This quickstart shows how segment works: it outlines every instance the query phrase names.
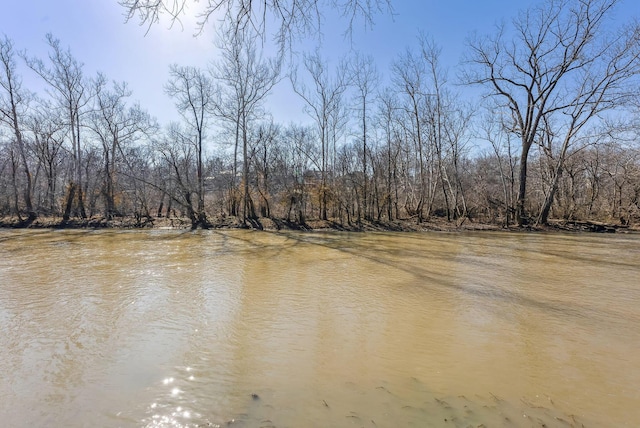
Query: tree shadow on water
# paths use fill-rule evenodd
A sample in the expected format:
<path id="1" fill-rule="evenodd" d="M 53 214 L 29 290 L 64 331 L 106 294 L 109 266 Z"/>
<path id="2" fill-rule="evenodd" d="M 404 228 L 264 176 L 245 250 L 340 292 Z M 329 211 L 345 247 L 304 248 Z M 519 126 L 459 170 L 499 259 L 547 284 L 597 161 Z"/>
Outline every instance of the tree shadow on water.
<path id="1" fill-rule="evenodd" d="M 630 322 L 640 324 L 640 318 L 618 313 L 610 308 L 589 306 L 578 301 L 566 302 L 556 302 L 552 300 L 535 297 L 514 289 L 510 289 L 490 284 L 487 280 L 462 283 L 455 275 L 438 272 L 429 269 L 428 260 L 419 265 L 411 262 L 429 250 L 416 251 L 408 249 L 396 248 L 394 258 L 390 259 L 384 245 L 376 248 L 365 240 L 359 239 L 363 235 L 351 234 L 356 239 L 344 239 L 343 234 L 304 234 L 286 233 L 286 237 L 302 244 L 318 246 L 343 253 L 351 257 L 356 257 L 409 274 L 415 278 L 419 284 L 419 288 L 424 290 L 437 289 L 456 291 L 476 298 L 494 301 L 502 301 L 510 305 L 524 306 L 537 309 L 549 314 L 570 317 L 575 320 L 591 319 L 608 323 L 615 321 L 626 324 Z M 494 261 L 491 269 L 499 269 L 500 265 Z"/>

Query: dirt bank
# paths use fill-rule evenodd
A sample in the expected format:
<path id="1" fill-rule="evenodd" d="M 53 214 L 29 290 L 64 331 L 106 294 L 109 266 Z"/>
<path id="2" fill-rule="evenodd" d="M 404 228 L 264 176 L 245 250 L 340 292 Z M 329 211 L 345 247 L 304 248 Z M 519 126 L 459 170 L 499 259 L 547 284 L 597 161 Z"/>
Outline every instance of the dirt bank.
<path id="1" fill-rule="evenodd" d="M 450 222 L 445 219 L 435 218 L 419 223 L 414 219 L 403 219 L 391 221 L 365 221 L 348 224 L 330 220 L 309 220 L 303 224 L 278 218 L 258 218 L 249 220 L 245 223 L 235 217 L 210 218 L 209 228 L 216 229 L 246 228 L 260 230 L 340 231 L 364 232 L 377 231 L 415 232 L 426 231 L 456 232 L 461 231 L 502 231 L 579 232 L 622 233 L 640 232 L 640 225 L 624 225 L 591 221 L 574 221 L 552 220 L 548 225 L 520 227 L 515 226 L 505 227 L 500 225 L 467 220 Z M 191 229 L 191 221 L 186 218 L 141 218 L 127 217 L 108 219 L 101 217 L 94 217 L 87 219 L 72 219 L 64 223 L 61 218 L 51 217 L 40 217 L 28 224 L 15 217 L 2 217 L 0 221 L 0 228 L 114 229 Z"/>

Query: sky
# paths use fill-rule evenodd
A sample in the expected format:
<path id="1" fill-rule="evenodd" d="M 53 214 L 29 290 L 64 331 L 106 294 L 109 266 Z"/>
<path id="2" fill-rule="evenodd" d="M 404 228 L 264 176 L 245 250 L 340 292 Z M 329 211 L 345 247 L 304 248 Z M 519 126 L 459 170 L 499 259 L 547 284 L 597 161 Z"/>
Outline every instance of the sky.
<path id="1" fill-rule="evenodd" d="M 181 25 L 169 26 L 168 22 L 162 22 L 150 28 L 139 26 L 137 20 L 125 21 L 125 11 L 116 0 L 9 0 L 3 7 L 0 16 L 0 36 L 5 35 L 12 39 L 17 50 L 26 50 L 28 55 L 46 59 L 48 48 L 44 36 L 50 32 L 83 64 L 86 75 L 92 76 L 101 71 L 109 80 L 126 81 L 133 92 L 132 99 L 140 101 L 141 105 L 162 124 L 179 118 L 171 100 L 164 93 L 163 87 L 169 77 L 169 65 L 174 63 L 206 68 L 216 56 L 214 23 L 209 23 L 200 35 L 194 36 L 197 18 L 188 10 Z M 350 39 L 344 38 L 347 21 L 327 17 L 323 25 L 323 36 L 320 45 L 321 54 L 332 61 L 355 50 L 374 57 L 383 76 L 389 76 L 389 67 L 397 56 L 407 48 L 417 46 L 417 35 L 421 32 L 432 38 L 442 49 L 441 63 L 450 69 L 451 80 L 455 80 L 455 69 L 465 50 L 465 43 L 470 33 L 487 34 L 494 33 L 496 24 L 516 16 L 519 10 L 535 4 L 538 0 L 439 0 L 393 0 L 394 15 L 380 14 L 376 16 L 374 26 L 366 29 L 363 22 L 356 22 Z M 288 78 L 282 80 L 267 100 L 267 106 L 277 122 L 310 121 L 303 111 L 303 103 L 291 90 Z M 626 0 L 619 9 L 615 18 L 618 23 L 631 16 L 640 17 L 640 4 L 635 0 Z M 41 90 L 42 84 L 32 72 L 21 66 L 24 85 L 37 92 Z M 314 50 L 319 41 L 315 38 L 300 42 L 300 49 Z"/>

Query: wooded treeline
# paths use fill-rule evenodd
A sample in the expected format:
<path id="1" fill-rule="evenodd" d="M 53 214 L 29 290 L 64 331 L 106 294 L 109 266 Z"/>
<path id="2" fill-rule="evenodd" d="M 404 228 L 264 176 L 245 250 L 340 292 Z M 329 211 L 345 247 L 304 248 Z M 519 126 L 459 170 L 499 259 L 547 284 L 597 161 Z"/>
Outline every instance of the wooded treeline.
<path id="1" fill-rule="evenodd" d="M 609 29 L 607 22 L 618 2 L 613 0 L 548 1 L 523 12 L 491 36 L 470 38 L 466 60 L 453 72 L 442 67 L 438 43 L 421 34 L 415 46 L 400 51 L 384 78 L 373 58 L 356 53 L 333 66 L 317 52 L 304 54 L 296 65 L 284 64 L 282 57 L 268 58 L 261 53 L 259 35 L 235 28 L 222 29 L 216 45 L 222 54 L 208 70 L 174 64 L 164 90 L 175 102 L 178 121 L 162 127 L 133 98 L 125 82 L 111 82 L 105 75 L 86 76 L 82 63 L 52 35 L 47 35 L 48 58 L 34 58 L 5 36 L 0 44 L 0 216 L 17 217 L 25 226 L 42 216 L 60 218 L 63 224 L 71 219 L 134 217 L 141 226 L 159 217 L 187 217 L 193 227 L 207 227 L 231 215 L 246 223 L 258 217 L 273 217 L 303 224 L 310 219 L 332 220 L 345 224 L 406 219 L 422 222 L 438 216 L 459 223 L 465 220 L 503 224 L 545 224 L 551 218 L 629 223 L 640 223 L 640 26 L 636 20 L 621 28 Z M 276 123 L 270 118 L 268 96 L 275 85 L 287 82 L 304 102 L 309 124 Z M 37 94 L 23 84 L 22 65 L 41 80 L 45 89 Z M 485 96 L 474 105 L 458 93 L 467 89 L 457 83 L 478 89 Z"/>

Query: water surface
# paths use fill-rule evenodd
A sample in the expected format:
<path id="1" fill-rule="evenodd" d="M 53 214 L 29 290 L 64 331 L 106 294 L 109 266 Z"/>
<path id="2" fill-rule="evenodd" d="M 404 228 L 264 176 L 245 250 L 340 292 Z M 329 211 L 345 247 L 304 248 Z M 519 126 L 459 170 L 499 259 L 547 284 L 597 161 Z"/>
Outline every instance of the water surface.
<path id="1" fill-rule="evenodd" d="M 0 416 L 3 426 L 199 427 L 204 426 L 278 427 L 513 426 L 639 426 L 640 415 L 640 236 L 562 235 L 497 233 L 360 234 L 229 231 L 27 231 L 0 231 Z"/>

